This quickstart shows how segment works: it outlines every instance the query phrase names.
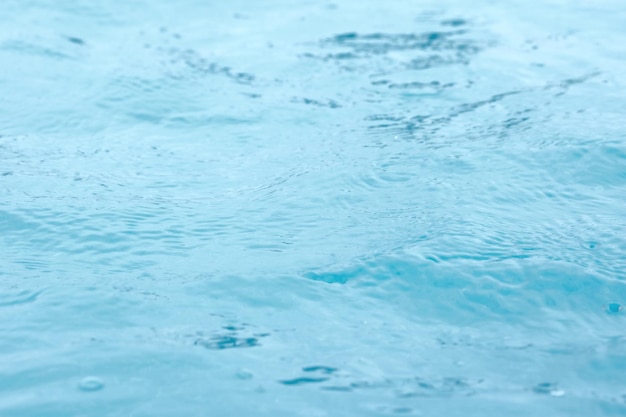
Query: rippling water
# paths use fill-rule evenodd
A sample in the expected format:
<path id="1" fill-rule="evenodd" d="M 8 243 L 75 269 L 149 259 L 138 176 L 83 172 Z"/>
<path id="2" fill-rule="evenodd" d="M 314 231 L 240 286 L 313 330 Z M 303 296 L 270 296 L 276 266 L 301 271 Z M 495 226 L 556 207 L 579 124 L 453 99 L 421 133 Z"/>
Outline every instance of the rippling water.
<path id="1" fill-rule="evenodd" d="M 626 415 L 626 96 L 626 6 L 619 0 L 507 2 L 417 1 L 166 1 L 2 0 L 0 17 L 0 415 L 10 417 L 77 416 L 347 416 Z"/>

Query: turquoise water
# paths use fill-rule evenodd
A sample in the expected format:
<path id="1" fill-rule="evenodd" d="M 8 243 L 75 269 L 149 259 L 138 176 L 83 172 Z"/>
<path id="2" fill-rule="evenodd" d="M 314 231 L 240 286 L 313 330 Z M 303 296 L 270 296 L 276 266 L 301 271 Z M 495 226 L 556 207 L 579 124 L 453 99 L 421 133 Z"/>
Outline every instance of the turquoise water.
<path id="1" fill-rule="evenodd" d="M 622 1 L 392 1 L 166 1 L 3 0 L 0 9 L 0 415 L 4 417 L 297 416 L 626 416 L 626 59 L 626 7 Z"/>

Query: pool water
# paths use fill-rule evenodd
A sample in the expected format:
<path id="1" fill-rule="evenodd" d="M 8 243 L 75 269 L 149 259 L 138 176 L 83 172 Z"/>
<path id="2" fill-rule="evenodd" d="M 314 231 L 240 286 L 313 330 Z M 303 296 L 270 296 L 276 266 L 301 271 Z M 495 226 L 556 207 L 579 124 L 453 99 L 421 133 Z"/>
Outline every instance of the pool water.
<path id="1" fill-rule="evenodd" d="M 176 1 L 2 0 L 0 14 L 0 415 L 8 417 L 295 416 L 626 416 L 626 25 L 626 7 L 622 1 L 459 1 L 286 0 Z"/>

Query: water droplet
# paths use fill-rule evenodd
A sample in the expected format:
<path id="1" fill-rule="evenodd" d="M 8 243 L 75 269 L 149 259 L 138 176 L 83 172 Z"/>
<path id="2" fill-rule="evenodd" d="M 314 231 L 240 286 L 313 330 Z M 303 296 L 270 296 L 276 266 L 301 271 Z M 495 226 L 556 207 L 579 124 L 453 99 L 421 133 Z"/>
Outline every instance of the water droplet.
<path id="1" fill-rule="evenodd" d="M 552 383 L 546 383 L 541 383 L 536 385 L 533 389 L 534 392 L 540 394 L 547 394 L 555 397 L 559 397 L 564 395 L 566 392 L 558 388 L 556 384 Z"/>
<path id="2" fill-rule="evenodd" d="M 606 311 L 613 314 L 620 313 L 624 308 L 623 306 L 618 303 L 609 303 L 606 307 Z"/>
<path id="3" fill-rule="evenodd" d="M 244 380 L 248 380 L 252 379 L 254 375 L 253 374 L 251 371 L 245 369 L 241 369 L 237 371 L 236 375 L 238 379 Z"/>
<path id="4" fill-rule="evenodd" d="M 408 407 L 397 407 L 392 410 L 393 413 L 398 414 L 408 414 L 413 413 L 413 409 L 412 409 Z"/>
<path id="5" fill-rule="evenodd" d="M 96 377 L 90 376 L 82 379 L 79 385 L 79 390 L 86 392 L 93 392 L 101 390 L 104 386 L 103 380 Z"/>

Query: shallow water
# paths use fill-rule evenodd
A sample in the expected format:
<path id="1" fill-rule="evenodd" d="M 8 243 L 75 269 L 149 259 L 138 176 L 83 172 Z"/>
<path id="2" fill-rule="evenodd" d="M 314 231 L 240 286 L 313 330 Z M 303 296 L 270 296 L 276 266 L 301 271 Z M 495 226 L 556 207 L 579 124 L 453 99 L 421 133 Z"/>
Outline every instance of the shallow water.
<path id="1" fill-rule="evenodd" d="M 84 0 L 3 0 L 0 13 L 0 415 L 10 417 L 75 416 L 345 416 L 624 415 L 626 411 L 626 145 L 626 28 L 626 7 L 618 0 L 588 3 L 544 0 L 532 2 L 372 1 L 163 1 L 92 2 Z"/>

